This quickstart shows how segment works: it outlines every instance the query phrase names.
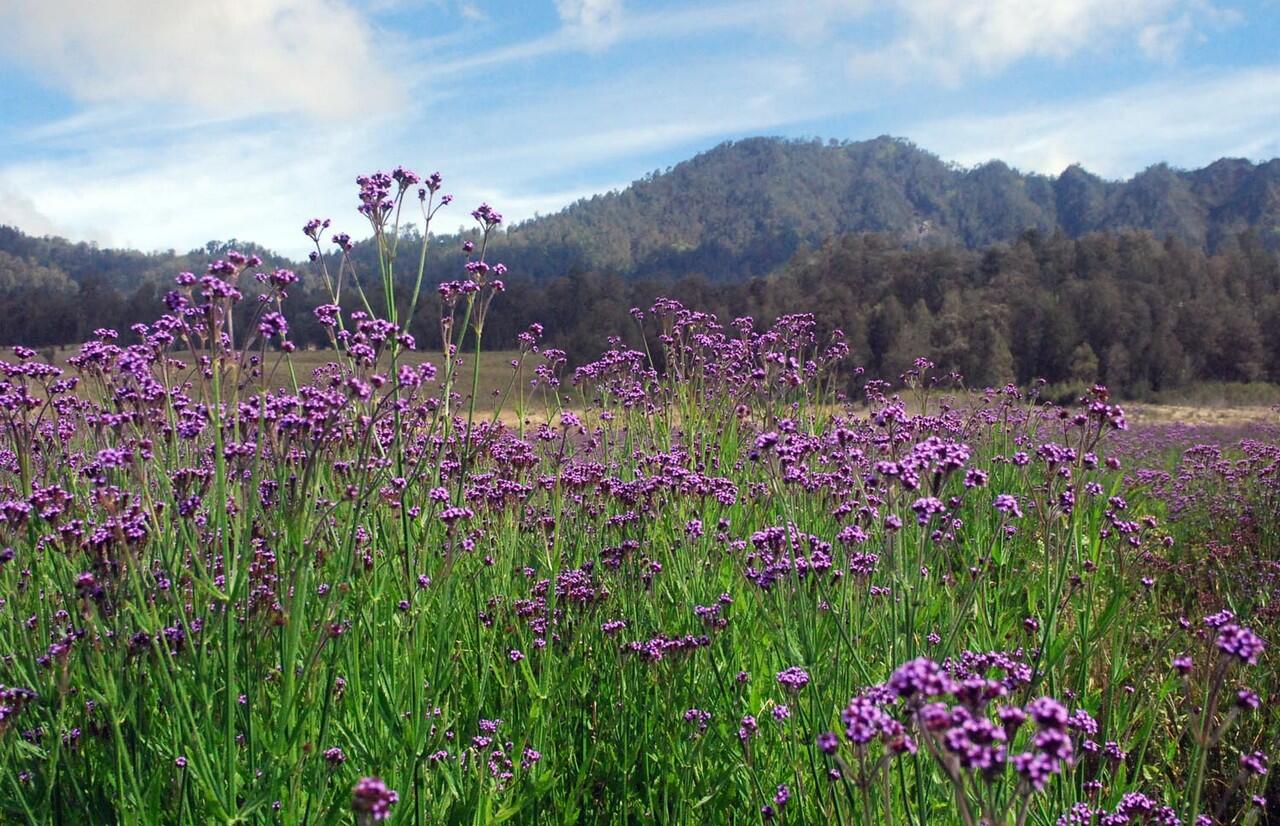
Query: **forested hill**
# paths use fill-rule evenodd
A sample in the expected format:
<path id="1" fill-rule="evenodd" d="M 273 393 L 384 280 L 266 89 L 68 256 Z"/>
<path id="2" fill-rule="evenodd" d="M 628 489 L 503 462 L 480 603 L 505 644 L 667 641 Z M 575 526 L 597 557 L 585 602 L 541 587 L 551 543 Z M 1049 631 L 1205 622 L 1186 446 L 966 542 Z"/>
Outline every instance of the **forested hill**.
<path id="1" fill-rule="evenodd" d="M 560 213 L 513 226 L 495 240 L 490 259 L 508 264 L 507 289 L 486 323 L 485 346 L 506 349 L 531 322 L 544 324 L 547 341 L 579 361 L 599 353 L 607 331 L 634 330 L 627 311 L 666 294 L 726 318 L 749 314 L 765 320 L 786 312 L 815 312 L 822 329 L 845 329 L 855 362 L 878 376 L 894 378 L 916 355 L 925 355 L 981 384 L 1042 378 L 1058 383 L 1102 380 L 1134 392 L 1156 391 L 1207 380 L 1280 382 L 1280 159 L 1261 164 L 1225 159 L 1191 173 L 1156 166 L 1126 182 L 1108 182 L 1074 167 L 1056 178 L 1019 174 L 999 162 L 964 171 L 904 142 L 886 139 L 842 144 L 755 139 L 726 144 L 622 190 L 578 202 Z M 183 254 L 108 250 L 0 227 L 0 344 L 52 345 L 84 341 L 99 327 L 127 328 L 163 313 L 162 298 L 179 270 L 197 271 L 232 248 L 261 254 L 265 269 L 287 265 L 304 276 L 285 306 L 292 340 L 300 346 L 326 346 L 327 338 L 310 309 L 330 300 L 308 262 L 291 262 L 252 245 L 230 240 Z M 462 239 L 448 236 L 433 245 L 428 278 L 436 282 L 462 275 Z M 422 302 L 412 329 L 423 348 L 439 345 L 438 304 Z M 375 306 L 380 306 L 374 251 L 366 241 L 351 253 Z M 353 214 L 334 229 L 355 229 L 361 220 Z"/>
<path id="2" fill-rule="evenodd" d="M 127 326 L 133 322 L 150 320 L 163 311 L 162 296 L 173 287 L 173 276 L 182 271 L 202 272 L 208 263 L 233 249 L 262 256 L 265 266 L 303 267 L 254 244 L 235 241 L 211 242 L 202 248 L 179 254 L 173 251 L 145 253 L 126 249 L 103 249 L 92 244 L 53 237 L 33 237 L 9 226 L 0 226 L 0 344 L 42 345 L 84 341 L 97 326 Z"/>
<path id="3" fill-rule="evenodd" d="M 1264 248 L 1280 252 L 1280 158 L 1261 163 L 1225 158 L 1192 172 L 1156 164 L 1127 181 L 1107 181 L 1074 165 L 1056 177 L 1021 173 L 996 160 L 974 168 L 957 167 L 902 139 L 886 137 L 856 142 L 799 141 L 760 137 L 725 143 L 664 171 L 651 173 L 622 190 L 582 199 L 557 213 L 515 224 L 498 238 L 492 251 L 514 272 L 540 281 L 576 271 L 608 272 L 630 278 L 704 277 L 714 281 L 742 280 L 775 272 L 803 248 L 815 248 L 834 237 L 863 233 L 883 234 L 908 248 L 963 247 L 973 250 L 1014 241 L 1028 229 L 1075 238 L 1091 233 L 1146 230 L 1159 239 L 1171 237 L 1206 252 L 1218 252 L 1244 230 L 1252 230 Z M 213 243 L 184 255 L 108 250 L 51 239 L 32 238 L 0 226 L 0 252 L 67 275 L 73 282 L 131 293 L 139 284 L 201 266 L 201 259 L 234 246 L 264 252 L 248 243 Z M 461 251 L 446 241 L 437 273 L 462 264 Z M 358 234 L 362 222 L 353 214 L 337 225 Z M 359 244 L 354 257 L 372 265 L 373 250 Z M 444 222 L 459 220 L 457 211 L 441 215 Z"/>
<path id="4" fill-rule="evenodd" d="M 530 276 L 553 276 L 575 266 L 639 276 L 703 275 L 714 280 L 743 278 L 772 272 L 804 245 L 815 246 L 836 235 L 867 232 L 883 233 L 909 246 L 963 245 L 973 250 L 1016 239 L 1027 228 L 1076 237 L 1092 232 L 1144 229 L 1161 238 L 1171 235 L 1192 246 L 1214 252 L 1244 229 L 1255 229 L 1265 247 L 1280 250 L 1280 158 L 1259 164 L 1240 159 L 1222 159 L 1200 170 L 1182 171 L 1158 164 L 1124 182 L 1107 181 L 1075 165 L 1056 177 L 1021 173 L 998 161 L 965 170 L 903 140 L 884 137 L 875 140 L 845 143 L 757 138 L 724 144 L 621 190 L 581 200 L 559 213 L 529 221 L 508 231 L 504 255 Z"/>

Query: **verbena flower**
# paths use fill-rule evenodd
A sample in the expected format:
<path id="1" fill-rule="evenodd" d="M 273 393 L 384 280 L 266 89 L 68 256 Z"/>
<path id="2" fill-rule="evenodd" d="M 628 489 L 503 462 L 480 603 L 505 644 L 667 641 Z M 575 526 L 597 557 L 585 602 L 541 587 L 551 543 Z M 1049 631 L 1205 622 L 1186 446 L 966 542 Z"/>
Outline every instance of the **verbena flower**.
<path id="1" fill-rule="evenodd" d="M 352 810 L 362 822 L 379 822 L 387 819 L 390 815 L 391 807 L 399 801 L 398 793 L 389 788 L 382 779 L 375 776 L 367 776 L 357 781 L 352 791 Z"/>

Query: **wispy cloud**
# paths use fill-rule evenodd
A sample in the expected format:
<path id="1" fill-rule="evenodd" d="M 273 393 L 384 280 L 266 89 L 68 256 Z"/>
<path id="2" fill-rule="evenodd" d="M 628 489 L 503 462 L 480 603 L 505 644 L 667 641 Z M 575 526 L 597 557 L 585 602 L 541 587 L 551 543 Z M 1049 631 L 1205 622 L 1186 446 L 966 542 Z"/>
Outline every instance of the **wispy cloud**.
<path id="1" fill-rule="evenodd" d="M 531 90 L 518 86 L 507 100 L 465 122 L 448 124 L 426 139 L 426 147 L 438 148 L 463 166 L 489 167 L 520 178 L 568 172 L 606 161 L 627 158 L 744 132 L 775 129 L 867 104 L 866 97 L 835 97 L 830 87 L 799 62 L 760 56 L 749 66 L 740 66 L 730 57 L 693 58 L 679 65 L 654 65 L 629 72 L 622 81 L 610 76 L 580 84 L 570 96 L 554 90 Z M 500 134 L 512 123 L 520 123 L 520 140 L 468 145 L 467 134 Z"/>
<path id="2" fill-rule="evenodd" d="M 508 224 L 518 223 L 538 216 L 552 214 L 581 199 L 624 187 L 631 182 L 626 180 L 580 188 L 545 190 L 515 189 L 498 184 L 479 184 L 475 189 L 476 200 L 499 205 Z M 455 222 L 461 222 L 464 212 L 460 211 L 448 217 Z M 440 227 L 452 226 L 446 220 Z"/>
<path id="3" fill-rule="evenodd" d="M 39 209 L 31 198 L 22 192 L 8 185 L 0 177 L 0 225 L 5 225 L 23 228 L 26 232 L 38 235 L 46 235 L 67 234 L 68 230 L 54 222 L 51 218 Z M 96 237 L 101 234 L 91 232 L 80 236 L 102 241 L 107 239 Z"/>
<path id="4" fill-rule="evenodd" d="M 622 8 L 622 0 L 555 0 L 556 9 L 564 26 L 570 35 L 588 49 L 599 50 L 609 46 L 617 37 L 621 28 Z"/>
<path id="5" fill-rule="evenodd" d="M 1000 157 L 1025 168 L 1053 172 L 1076 160 L 1107 175 L 1126 175 L 1157 159 L 1197 165 L 1225 152 L 1255 157 L 1280 152 L 1271 124 L 1280 121 L 1280 68 L 1192 70 L 1185 63 L 1200 42 L 1237 27 L 1242 14 L 1207 0 L 808 0 L 802 8 L 775 0 L 715 0 L 695 3 L 630 0 L 544 0 L 516 5 L 464 0 L 212 0 L 177 4 L 146 0 L 0 0 L 0 19 L 13 45 L 6 56 L 72 99 L 46 122 L 5 127 L 0 94 L 0 220 L 32 230 L 150 248 L 198 246 L 211 238 L 250 238 L 296 255 L 305 250 L 297 227 L 312 214 L 336 218 L 346 231 L 361 229 L 350 207 L 353 175 L 402 162 L 429 173 L 438 164 L 461 207 L 489 199 L 514 222 L 619 184 L 723 139 L 758 133 L 860 137 L 888 130 L 965 164 Z M 1158 83 L 1116 77 L 1109 93 L 1071 91 L 1070 67 L 1116 55 L 1168 75 Z M 972 94 L 976 78 L 1015 89 L 998 110 Z M 1017 88 L 1023 66 L 1059 72 L 1048 86 Z M 960 102 L 967 117 L 924 118 L 920 112 Z"/>
<path id="6" fill-rule="evenodd" d="M 59 131 L 61 144 L 77 147 L 71 157 L 0 165 L 0 188 L 29 195 L 26 210 L 11 221 L 34 232 L 52 232 L 145 249 L 196 247 L 211 239 L 248 238 L 298 256 L 308 249 L 298 229 L 311 214 L 337 218 L 342 228 L 360 236 L 364 227 L 353 213 L 353 176 L 396 162 L 422 166 L 424 174 L 440 167 L 461 208 L 490 200 L 513 222 L 552 212 L 590 194 L 620 186 L 650 168 L 627 160 L 676 147 L 709 143 L 728 134 L 775 130 L 789 123 L 828 112 L 804 73 L 794 67 L 765 60 L 722 84 L 706 81 L 727 68 L 710 59 L 680 67 L 655 67 L 635 78 L 635 88 L 603 80 L 581 87 L 578 94 L 558 98 L 553 92 L 503 105 L 469 119 L 418 132 L 410 126 L 363 121 L 297 130 L 290 122 L 208 122 L 159 136 L 148 130 L 109 149 L 91 150 L 91 136 L 104 126 L 91 118 L 80 133 L 68 123 Z M 475 140 L 476 135 L 500 135 L 509 122 L 521 123 L 520 139 L 498 143 Z M 440 226 L 448 229 L 465 222 L 466 208 L 443 212 Z M 687 84 L 679 96 L 671 93 L 687 70 L 705 81 Z M 622 162 L 625 174 L 599 169 L 584 178 L 583 169 Z M 57 222 L 33 219 L 38 215 L 57 216 Z"/>
<path id="7" fill-rule="evenodd" d="M 488 20 L 488 15 L 476 4 L 472 2 L 460 2 L 458 6 L 459 14 L 465 19 L 474 22 L 481 22 Z"/>
<path id="8" fill-rule="evenodd" d="M 894 76 L 902 80 L 925 73 L 935 80 L 955 85 L 971 74 L 990 75 L 1031 56 L 1062 60 L 1083 51 L 1101 53 L 1123 42 L 1139 43 L 1149 55 L 1164 57 L 1175 51 L 1200 20 L 1226 21 L 1231 17 L 1204 0 L 1129 0 L 1119 3 L 1109 0 L 893 0 L 890 5 L 898 20 L 897 34 L 881 47 L 856 55 L 850 64 L 855 73 Z"/>
<path id="9" fill-rule="evenodd" d="M 870 0 L 811 0 L 800 15 L 792 7 L 770 0 L 729 0 L 725 2 L 683 4 L 655 10 L 633 9 L 613 0 L 555 0 L 561 28 L 516 42 L 464 55 L 431 67 L 434 74 L 450 75 L 577 51 L 599 51 L 606 47 L 646 41 L 690 41 L 711 33 L 739 31 L 772 38 L 783 37 L 789 44 L 810 48 L 817 42 L 829 42 L 833 25 L 864 16 L 873 6 Z"/>
<path id="10" fill-rule="evenodd" d="M 38 69 L 44 78 L 89 103 L 149 101 L 220 112 L 298 111 L 318 117 L 363 108 L 370 112 L 396 101 L 399 82 L 379 61 L 373 28 L 359 12 L 340 0 L 203 0 L 199 2 L 158 2 L 139 0 L 8 0 L 0 9 L 9 54 Z"/>
<path id="11" fill-rule="evenodd" d="M 1244 22 L 1244 16 L 1236 9 L 1218 7 L 1205 0 L 1189 4 L 1175 15 L 1163 20 L 1157 20 L 1142 27 L 1138 32 L 1137 43 L 1142 52 L 1148 59 L 1172 66 L 1181 56 L 1188 44 L 1206 42 L 1210 35 Z"/>
<path id="12" fill-rule="evenodd" d="M 795 6 L 770 0 L 726 0 L 722 2 L 683 4 L 656 9 L 624 7 L 621 0 L 555 0 L 562 27 L 521 41 L 465 55 L 439 67 L 446 74 L 531 60 L 579 50 L 597 51 L 622 44 L 646 41 L 681 41 L 719 32 L 738 32 L 762 36 L 777 46 L 851 54 L 846 64 L 854 81 L 876 83 L 888 76 L 905 82 L 922 78 L 958 87 L 971 75 L 992 75 L 1022 60 L 1037 57 L 1063 60 L 1083 52 L 1102 53 L 1120 45 L 1136 48 L 1150 59 L 1169 64 L 1187 43 L 1242 22 L 1241 13 L 1206 0 L 1131 0 L 1118 4 L 1111 0 L 885 0 L 809 0 L 799 12 Z M 863 29 L 884 26 L 892 33 L 877 45 L 867 46 Z"/>
<path id="13" fill-rule="evenodd" d="M 242 238 L 281 246 L 293 252 L 301 251 L 299 228 L 310 210 L 329 210 L 331 214 L 347 214 L 354 175 L 368 167 L 368 149 L 374 145 L 365 128 L 343 127 L 298 133 L 284 127 L 251 131 L 194 131 L 162 145 L 103 149 L 66 158 L 17 163 L 0 168 L 0 190 L 28 194 L 29 207 L 38 215 L 53 216 L 46 226 L 19 221 L 18 225 L 34 232 L 56 232 L 109 244 L 151 249 L 196 247 L 211 239 Z"/>
<path id="14" fill-rule="evenodd" d="M 1191 167 L 1212 159 L 1205 152 L 1259 159 L 1280 154 L 1280 137 L 1274 127 L 1280 120 L 1280 66 L 1268 66 L 1202 76 L 1183 76 L 1127 89 L 1098 98 L 1062 101 L 1001 114 L 921 122 L 906 131 L 924 146 L 962 164 L 974 164 L 997 158 L 1025 170 L 1056 174 L 1072 163 L 1082 163 L 1090 170 L 1109 177 L 1123 177 L 1160 160 Z"/>

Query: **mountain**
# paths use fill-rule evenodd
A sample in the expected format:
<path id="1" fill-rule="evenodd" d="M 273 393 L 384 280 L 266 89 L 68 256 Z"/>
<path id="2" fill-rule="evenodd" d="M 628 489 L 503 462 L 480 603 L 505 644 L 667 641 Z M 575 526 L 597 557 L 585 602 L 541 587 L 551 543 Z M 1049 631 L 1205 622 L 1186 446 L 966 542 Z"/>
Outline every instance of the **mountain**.
<path id="1" fill-rule="evenodd" d="M 637 276 L 674 276 L 697 273 L 716 279 L 737 279 L 772 272 L 803 246 L 815 246 L 837 235 L 867 232 L 886 234 L 908 246 L 957 245 L 978 249 L 1013 240 L 1028 228 L 1075 237 L 1098 231 L 1146 230 L 1161 238 L 1171 236 L 1211 253 L 1245 229 L 1254 229 L 1268 248 L 1280 250 L 1280 158 L 1258 165 L 1242 159 L 1224 159 L 1190 172 L 1156 164 L 1127 181 L 1107 181 L 1074 165 L 1056 177 L 1022 173 L 997 160 L 969 169 L 948 163 L 902 139 L 883 137 L 861 142 L 831 142 L 754 138 L 723 144 L 662 172 L 654 172 L 624 189 L 578 201 L 561 212 L 513 226 L 496 248 L 511 264 L 534 276 L 553 276 L 573 266 Z"/>
<path id="2" fill-rule="evenodd" d="M 506 291 L 485 323 L 485 347 L 510 348 L 534 321 L 545 326 L 546 341 L 579 360 L 596 355 L 609 332 L 636 331 L 628 310 L 664 294 L 727 318 L 813 311 L 821 330 L 845 330 L 853 361 L 880 377 L 893 377 L 922 354 L 983 384 L 1044 378 L 1060 384 L 1100 379 L 1141 394 L 1208 380 L 1280 382 L 1280 159 L 1260 164 L 1228 158 L 1191 172 L 1157 164 L 1126 181 L 1108 181 L 1075 165 L 1055 177 L 1021 173 L 998 161 L 967 169 L 949 164 L 901 139 L 845 143 L 755 138 L 721 145 L 620 190 L 579 201 L 558 213 L 517 224 L 492 238 L 489 259 L 507 264 Z M 98 326 L 119 328 L 123 341 L 134 340 L 129 325 L 156 317 L 176 272 L 195 271 L 234 248 L 263 255 L 265 269 L 286 265 L 305 275 L 285 304 L 291 339 L 300 346 L 327 346 L 327 335 L 310 310 L 331 299 L 307 262 L 293 263 L 247 243 L 212 243 L 184 254 L 108 250 L 0 227 L 0 344 L 52 345 L 86 340 Z M 436 281 L 460 277 L 463 239 L 453 235 L 433 242 L 428 279 Z M 419 305 L 411 328 L 421 347 L 440 347 L 439 304 L 430 298 Z M 351 252 L 359 274 L 377 273 L 376 252 L 367 240 Z M 377 277 L 363 277 L 373 307 L 383 306 Z M 239 304 L 245 330 L 256 302 Z"/>
<path id="3" fill-rule="evenodd" d="M 1109 181 L 1073 165 L 1056 177 L 1020 172 L 997 160 L 968 169 L 946 162 L 900 137 L 846 142 L 757 137 L 723 144 L 663 171 L 654 171 L 622 190 L 582 199 L 557 213 L 514 225 L 496 239 L 492 251 L 514 271 L 541 281 L 574 271 L 604 271 L 632 278 L 676 278 L 697 274 L 716 281 L 736 281 L 775 272 L 802 249 L 816 247 L 836 236 L 861 233 L 882 233 L 906 247 L 960 246 L 975 250 L 1014 240 L 1029 229 L 1076 238 L 1092 232 L 1146 230 L 1161 239 L 1171 236 L 1207 252 L 1216 252 L 1246 230 L 1253 230 L 1265 248 L 1280 252 L 1280 158 L 1261 163 L 1225 158 L 1191 172 L 1156 164 L 1126 181 Z M 192 269 L 236 242 L 214 243 L 186 254 L 145 254 L 30 237 L 0 226 L 0 251 L 64 272 L 76 283 L 99 279 L 127 292 L 143 281 L 167 280 L 175 268 Z M 456 244 L 445 243 L 437 272 L 450 272 L 462 263 Z M 371 266 L 373 250 L 366 245 L 355 254 Z"/>

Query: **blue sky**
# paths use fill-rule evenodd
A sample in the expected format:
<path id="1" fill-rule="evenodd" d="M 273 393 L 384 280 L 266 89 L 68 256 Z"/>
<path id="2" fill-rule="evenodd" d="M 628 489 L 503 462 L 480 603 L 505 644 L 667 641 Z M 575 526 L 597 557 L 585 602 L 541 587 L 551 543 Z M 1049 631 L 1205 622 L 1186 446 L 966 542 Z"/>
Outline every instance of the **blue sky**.
<path id="1" fill-rule="evenodd" d="M 9 33 L 0 64 L 0 223 L 112 246 L 188 249 L 211 239 L 251 239 L 290 254 L 305 252 L 301 223 L 320 215 L 359 235 L 353 179 L 357 173 L 403 164 L 424 173 L 439 170 L 458 201 L 443 222 L 451 230 L 483 199 L 516 220 L 552 212 L 583 196 L 617 187 L 729 139 L 759 134 L 850 139 L 896 134 L 961 165 L 999 158 L 1021 169 L 1055 174 L 1074 161 L 1108 177 L 1126 177 L 1158 161 L 1194 168 L 1225 155 L 1260 159 L 1280 156 L 1280 0 L 716 0 L 676 2 L 625 0 L 145 0 L 0 0 L 0 29 Z"/>

